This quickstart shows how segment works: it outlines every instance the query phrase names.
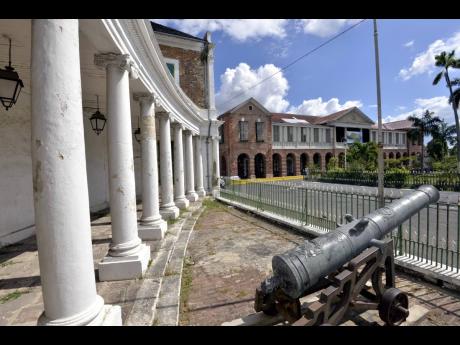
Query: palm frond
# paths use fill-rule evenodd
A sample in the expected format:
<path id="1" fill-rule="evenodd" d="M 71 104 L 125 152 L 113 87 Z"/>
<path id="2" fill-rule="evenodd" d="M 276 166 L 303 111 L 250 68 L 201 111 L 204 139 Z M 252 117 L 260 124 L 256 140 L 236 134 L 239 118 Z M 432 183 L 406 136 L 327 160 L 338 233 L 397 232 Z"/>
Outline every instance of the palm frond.
<path id="1" fill-rule="evenodd" d="M 443 77 L 444 71 L 442 71 L 438 73 L 434 79 L 432 84 L 435 85 L 437 85 L 441 78 Z"/>

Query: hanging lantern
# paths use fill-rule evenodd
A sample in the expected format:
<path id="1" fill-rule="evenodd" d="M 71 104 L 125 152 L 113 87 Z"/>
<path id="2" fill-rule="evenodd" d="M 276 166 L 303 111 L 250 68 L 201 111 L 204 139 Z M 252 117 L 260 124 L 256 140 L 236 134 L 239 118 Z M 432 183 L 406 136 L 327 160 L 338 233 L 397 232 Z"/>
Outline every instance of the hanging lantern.
<path id="1" fill-rule="evenodd" d="M 21 90 L 24 86 L 22 80 L 20 79 L 18 74 L 11 65 L 11 40 L 9 37 L 9 65 L 4 67 L 6 69 L 0 69 L 0 99 L 2 103 L 6 110 L 7 110 L 11 107 L 16 103 Z"/>
<path id="2" fill-rule="evenodd" d="M 97 110 L 90 118 L 90 120 L 93 131 L 95 131 L 98 136 L 103 130 L 105 126 L 106 120 L 105 116 L 99 111 L 99 107 L 98 96 L 96 96 L 97 98 Z"/>

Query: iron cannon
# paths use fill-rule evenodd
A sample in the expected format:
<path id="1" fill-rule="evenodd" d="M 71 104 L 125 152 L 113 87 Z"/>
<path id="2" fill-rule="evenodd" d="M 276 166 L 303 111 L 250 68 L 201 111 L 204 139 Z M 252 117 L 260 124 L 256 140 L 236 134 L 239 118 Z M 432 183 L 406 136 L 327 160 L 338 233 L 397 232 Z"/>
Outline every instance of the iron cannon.
<path id="1" fill-rule="evenodd" d="M 385 237 L 395 229 L 426 206 L 439 200 L 439 191 L 431 185 L 424 185 L 409 194 L 359 219 L 355 219 L 349 215 L 344 216 L 348 223 L 342 225 L 335 230 L 311 240 L 307 240 L 302 244 L 284 253 L 276 255 L 272 258 L 273 275 L 263 281 L 256 292 L 254 309 L 272 315 L 281 313 L 286 321 L 295 325 L 321 325 L 338 324 L 348 312 L 358 312 L 377 308 L 383 321 L 390 325 L 400 324 L 409 316 L 407 296 L 394 287 L 394 269 L 393 240 Z M 302 306 L 300 302 L 301 297 L 320 292 L 317 301 Z M 370 279 L 371 285 L 367 284 Z"/>

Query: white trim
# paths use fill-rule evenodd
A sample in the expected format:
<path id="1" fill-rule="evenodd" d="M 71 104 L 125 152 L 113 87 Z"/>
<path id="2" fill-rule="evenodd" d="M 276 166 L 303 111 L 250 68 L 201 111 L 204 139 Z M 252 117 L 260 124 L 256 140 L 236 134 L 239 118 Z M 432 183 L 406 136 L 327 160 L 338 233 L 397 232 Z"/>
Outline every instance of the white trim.
<path id="1" fill-rule="evenodd" d="M 180 86 L 179 79 L 180 74 L 179 65 L 179 60 L 170 58 L 164 58 L 166 64 L 173 64 L 174 66 L 174 78 L 178 86 L 179 84 Z"/>
<path id="2" fill-rule="evenodd" d="M 192 50 L 201 52 L 204 47 L 204 42 L 203 42 L 189 38 L 184 38 L 173 35 L 154 31 L 156 37 L 159 44 L 188 50 Z"/>

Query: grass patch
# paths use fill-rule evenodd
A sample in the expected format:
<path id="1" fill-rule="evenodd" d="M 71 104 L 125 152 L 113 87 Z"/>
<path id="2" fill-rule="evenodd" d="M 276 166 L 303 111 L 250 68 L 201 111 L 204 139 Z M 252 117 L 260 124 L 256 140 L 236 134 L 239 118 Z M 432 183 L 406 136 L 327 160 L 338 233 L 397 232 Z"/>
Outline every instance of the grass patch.
<path id="1" fill-rule="evenodd" d="M 210 210 L 218 210 L 225 211 L 226 209 L 226 208 L 223 204 L 212 198 L 207 198 L 203 200 L 202 205 L 206 208 L 205 211 Z"/>
<path id="2" fill-rule="evenodd" d="M 239 291 L 236 296 L 237 298 L 241 298 L 245 297 L 249 295 L 246 291 Z"/>
<path id="3" fill-rule="evenodd" d="M 192 259 L 188 260 L 184 260 L 184 264 L 182 272 L 181 286 L 180 297 L 180 325 L 188 325 L 190 321 L 188 311 L 188 301 L 192 283 L 192 271 L 193 261 Z"/>
<path id="4" fill-rule="evenodd" d="M 167 269 L 164 274 L 164 276 L 167 276 L 178 275 L 179 273 L 170 269 Z"/>
<path id="5" fill-rule="evenodd" d="M 153 261 L 151 258 L 148 263 L 148 267 L 149 269 Z"/>
<path id="6" fill-rule="evenodd" d="M 19 262 L 9 261 L 5 261 L 7 262 L 0 263 L 0 268 L 6 267 L 7 266 L 12 265 Z"/>
<path id="7" fill-rule="evenodd" d="M 14 300 L 18 298 L 23 294 L 29 292 L 21 292 L 17 290 L 15 291 L 10 293 L 0 298 L 0 304 L 3 304 L 10 301 Z"/>

